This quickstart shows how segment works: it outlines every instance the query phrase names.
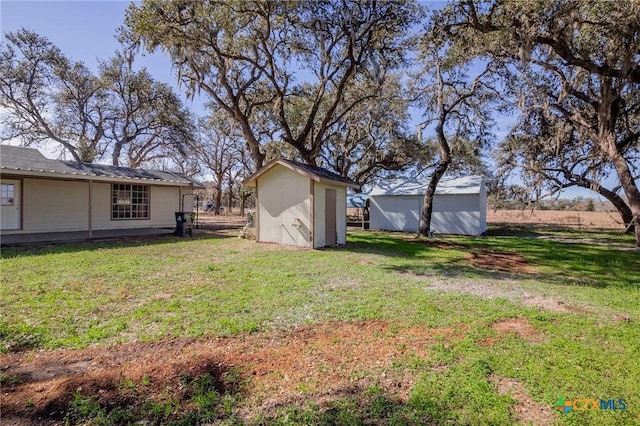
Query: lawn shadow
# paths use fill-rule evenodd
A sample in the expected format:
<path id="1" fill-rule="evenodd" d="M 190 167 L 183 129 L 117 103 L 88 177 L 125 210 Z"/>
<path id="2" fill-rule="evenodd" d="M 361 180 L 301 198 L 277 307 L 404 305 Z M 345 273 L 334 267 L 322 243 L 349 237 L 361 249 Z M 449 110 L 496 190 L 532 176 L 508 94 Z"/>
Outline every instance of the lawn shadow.
<path id="1" fill-rule="evenodd" d="M 640 287 L 640 277 L 637 273 L 640 268 L 640 257 L 635 251 L 620 249 L 609 244 L 598 244 L 584 242 L 585 238 L 603 236 L 600 232 L 591 234 L 579 233 L 571 240 L 572 234 L 568 232 L 569 241 L 557 240 L 552 233 L 548 238 L 542 231 L 523 233 L 516 229 L 512 232 L 504 228 L 498 235 L 483 237 L 457 236 L 440 236 L 428 239 L 418 238 L 413 234 L 376 232 L 354 234 L 344 249 L 357 253 L 381 255 L 394 259 L 380 267 L 394 272 L 417 275 L 436 275 L 459 278 L 479 278 L 499 280 L 542 280 L 569 286 L 587 286 L 596 288 L 619 287 Z"/>
<path id="2" fill-rule="evenodd" d="M 228 227 L 212 226 L 194 230 L 192 236 L 179 237 L 170 233 L 143 235 L 119 236 L 70 241 L 62 241 L 8 245 L 3 245 L 0 254 L 0 258 L 5 259 L 27 256 L 57 253 L 68 253 L 116 248 L 126 248 L 144 246 L 169 244 L 199 240 L 238 238 L 241 227 L 232 226 Z"/>

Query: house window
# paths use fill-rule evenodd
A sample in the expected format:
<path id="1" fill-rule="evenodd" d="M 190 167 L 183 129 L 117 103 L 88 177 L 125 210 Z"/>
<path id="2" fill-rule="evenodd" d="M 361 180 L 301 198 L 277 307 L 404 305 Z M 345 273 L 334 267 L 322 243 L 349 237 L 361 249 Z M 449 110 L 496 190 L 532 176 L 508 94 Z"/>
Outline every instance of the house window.
<path id="1" fill-rule="evenodd" d="M 149 187 L 141 185 L 117 184 L 112 184 L 112 219 L 149 219 Z"/>
<path id="2" fill-rule="evenodd" d="M 15 188 L 14 184 L 8 184 L 2 183 L 0 187 L 0 205 L 5 206 L 14 206 L 14 196 Z"/>

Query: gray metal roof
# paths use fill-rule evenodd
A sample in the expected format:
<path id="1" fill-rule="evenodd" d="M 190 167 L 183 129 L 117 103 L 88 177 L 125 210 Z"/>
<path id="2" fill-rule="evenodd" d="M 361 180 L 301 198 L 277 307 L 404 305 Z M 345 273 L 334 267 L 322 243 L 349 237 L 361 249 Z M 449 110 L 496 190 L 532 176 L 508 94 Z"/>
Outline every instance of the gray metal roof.
<path id="1" fill-rule="evenodd" d="M 377 196 L 395 196 L 424 195 L 429 182 L 428 178 L 422 179 L 394 180 L 382 183 L 372 189 L 369 195 L 370 197 Z M 480 193 L 484 177 L 476 175 L 471 176 L 457 177 L 442 177 L 436 188 L 435 195 L 456 194 L 476 194 Z"/>
<path id="2" fill-rule="evenodd" d="M 180 173 L 130 168 L 88 163 L 83 163 L 48 159 L 36 149 L 4 145 L 0 145 L 0 169 L 2 173 L 21 174 L 46 177 L 62 177 L 81 180 L 88 180 L 99 178 L 116 181 L 121 180 L 137 180 L 150 183 L 154 182 L 158 183 L 175 184 L 181 186 L 189 186 L 202 187 L 200 183 Z"/>
<path id="3" fill-rule="evenodd" d="M 256 178 L 269 170 L 277 164 L 281 165 L 302 174 L 313 178 L 318 181 L 327 181 L 336 184 L 349 187 L 356 188 L 360 186 L 349 178 L 346 178 L 330 171 L 319 167 L 301 163 L 286 159 L 280 158 L 270 162 L 254 173 L 243 181 L 243 185 L 248 186 L 254 186 Z"/>

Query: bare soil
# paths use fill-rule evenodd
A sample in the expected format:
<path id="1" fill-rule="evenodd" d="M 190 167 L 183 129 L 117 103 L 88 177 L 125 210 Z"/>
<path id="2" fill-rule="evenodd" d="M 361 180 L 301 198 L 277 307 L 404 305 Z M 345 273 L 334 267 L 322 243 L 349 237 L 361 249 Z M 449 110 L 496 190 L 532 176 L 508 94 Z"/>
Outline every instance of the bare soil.
<path id="1" fill-rule="evenodd" d="M 0 366 L 5 377 L 11 377 L 14 383 L 2 387 L 2 425 L 49 425 L 62 424 L 65 410 L 74 392 L 97 396 L 100 403 L 112 406 L 125 406 L 151 400 L 157 400 L 169 394 L 179 399 L 185 396 L 180 387 L 182 377 L 209 373 L 218 380 L 220 392 L 242 392 L 246 402 L 238 414 L 245 422 L 259 415 L 271 416 L 278 407 L 288 404 L 323 404 L 341 397 L 357 395 L 375 383 L 395 402 L 404 404 L 417 377 L 412 372 L 391 368 L 396 363 L 411 358 L 427 356 L 427 347 L 437 340 L 455 341 L 464 338 L 466 327 L 462 324 L 453 328 L 423 328 L 380 321 L 365 321 L 301 326 L 285 331 L 258 333 L 224 338 L 169 340 L 150 343 L 132 343 L 111 347 L 100 347 L 81 350 L 65 350 L 9 353 L 0 356 Z M 490 377 L 500 394 L 510 394 L 515 401 L 514 412 L 520 421 L 536 425 L 551 424 L 553 420 L 552 408 L 535 402 L 523 385 L 513 379 Z M 484 341 L 479 344 L 493 344 L 510 333 L 531 341 L 540 341 L 539 333 L 523 318 L 506 318 L 491 325 L 497 334 L 493 342 Z M 232 390 L 224 378 L 230 371 L 239 376 Z M 123 384 L 134 384 L 129 389 Z"/>
<path id="2" fill-rule="evenodd" d="M 149 343 L 135 343 L 78 350 L 65 350 L 9 353 L 0 356 L 1 373 L 13 383 L 2 387 L 2 425 L 59 424 L 63 419 L 63 411 L 75 391 L 98 396 L 101 403 L 124 406 L 143 400 L 153 400 L 168 394 L 180 397 L 180 378 L 187 374 L 191 377 L 208 373 L 224 383 L 224 375 L 232 371 L 241 377 L 243 395 L 248 403 L 241 417 L 248 420 L 259 414 L 267 415 L 280 405 L 308 401 L 320 402 L 360 392 L 373 384 L 380 386 L 396 401 L 405 403 L 415 379 L 411 374 L 392 369 L 393 363 L 409 357 L 426 357 L 426 348 L 437 338 L 462 339 L 465 327 L 440 329 L 405 326 L 379 321 L 333 323 L 299 327 L 285 331 L 262 333 L 204 340 L 172 340 Z M 137 384 L 128 396 L 124 383 Z M 139 385 L 146 380 L 150 385 Z"/>
<path id="3" fill-rule="evenodd" d="M 519 422 L 518 423 L 536 426 L 541 426 L 554 424 L 555 419 L 550 406 L 537 403 L 525 388 L 522 383 L 515 379 L 496 376 L 492 376 L 490 380 L 497 389 L 500 394 L 507 395 L 514 399 L 516 403 L 513 409 Z"/>
<path id="4" fill-rule="evenodd" d="M 618 213 L 614 212 L 565 211 L 541 210 L 499 210 L 487 209 L 487 223 L 492 224 L 533 225 L 541 225 L 560 226 L 574 228 L 597 229 L 607 229 L 624 230 L 624 225 Z"/>

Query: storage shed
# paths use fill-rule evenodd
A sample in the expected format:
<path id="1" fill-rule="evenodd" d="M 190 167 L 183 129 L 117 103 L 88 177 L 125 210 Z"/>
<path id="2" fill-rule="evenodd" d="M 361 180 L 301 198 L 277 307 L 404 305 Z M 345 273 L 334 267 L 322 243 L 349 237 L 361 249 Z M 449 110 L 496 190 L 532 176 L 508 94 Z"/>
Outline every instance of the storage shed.
<path id="1" fill-rule="evenodd" d="M 357 184 L 346 178 L 321 168 L 283 159 L 277 159 L 269 163 L 243 181 L 244 186 L 255 188 L 256 204 L 256 240 L 260 242 L 269 242 L 302 247 L 319 248 L 346 243 L 346 187 L 359 188 Z"/>
<path id="2" fill-rule="evenodd" d="M 433 211 L 430 229 L 432 233 L 447 234 L 480 235 L 486 231 L 486 187 L 482 176 L 467 176 L 458 178 L 450 177 L 443 177 L 436 188 L 433 203 Z M 417 232 L 422 212 L 424 194 L 429 182 L 425 179 L 414 179 L 412 180 L 393 180 L 376 187 L 369 193 L 370 205 L 370 228 L 382 230 L 413 232 Z"/>

